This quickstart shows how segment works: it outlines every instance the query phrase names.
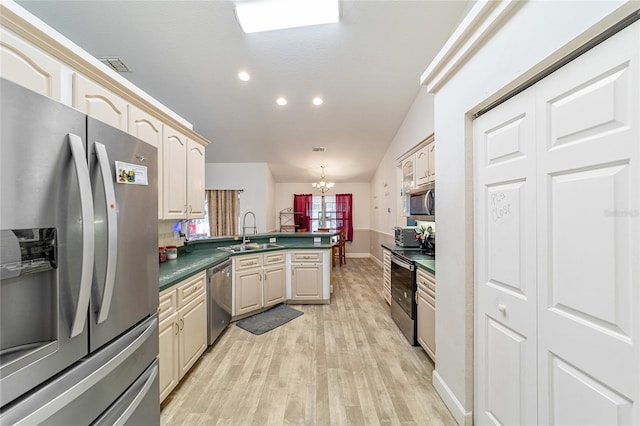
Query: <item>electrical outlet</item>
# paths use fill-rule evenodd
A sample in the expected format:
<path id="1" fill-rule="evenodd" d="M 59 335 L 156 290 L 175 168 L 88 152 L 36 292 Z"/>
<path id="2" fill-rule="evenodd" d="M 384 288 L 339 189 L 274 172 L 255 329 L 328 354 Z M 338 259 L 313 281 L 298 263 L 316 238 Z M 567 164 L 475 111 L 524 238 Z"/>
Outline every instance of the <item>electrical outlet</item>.
<path id="1" fill-rule="evenodd" d="M 271 243 L 276 243 L 276 238 L 270 238 L 269 241 Z"/>

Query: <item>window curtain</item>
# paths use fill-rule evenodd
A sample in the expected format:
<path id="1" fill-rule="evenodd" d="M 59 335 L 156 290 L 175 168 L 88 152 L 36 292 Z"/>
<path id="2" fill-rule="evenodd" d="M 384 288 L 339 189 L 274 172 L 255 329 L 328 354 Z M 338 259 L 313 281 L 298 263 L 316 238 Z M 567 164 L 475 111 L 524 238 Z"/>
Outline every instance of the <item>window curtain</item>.
<path id="1" fill-rule="evenodd" d="M 312 194 L 294 194 L 294 205 L 293 205 L 295 213 L 301 213 L 301 215 L 295 215 L 296 219 L 296 225 L 298 225 L 298 229 L 306 229 L 307 233 L 311 231 L 312 200 Z"/>
<path id="2" fill-rule="evenodd" d="M 230 236 L 237 235 L 238 229 L 238 219 L 239 211 L 238 190 L 206 190 L 207 198 L 209 218 L 210 232 L 211 236 Z"/>
<path id="3" fill-rule="evenodd" d="M 352 207 L 352 194 L 336 194 L 336 225 L 338 229 L 342 228 L 345 230 L 346 240 L 349 241 L 353 241 Z"/>

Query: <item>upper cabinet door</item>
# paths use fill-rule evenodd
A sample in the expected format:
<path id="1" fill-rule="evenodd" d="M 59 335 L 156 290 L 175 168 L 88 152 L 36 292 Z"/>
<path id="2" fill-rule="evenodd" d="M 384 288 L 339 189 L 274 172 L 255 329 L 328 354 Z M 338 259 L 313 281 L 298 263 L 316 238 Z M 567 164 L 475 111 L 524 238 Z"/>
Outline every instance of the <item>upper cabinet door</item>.
<path id="1" fill-rule="evenodd" d="M 186 189 L 187 159 L 187 147 L 188 141 L 185 135 L 165 125 L 163 129 L 163 219 L 181 219 L 186 218 L 187 210 L 188 206 Z"/>
<path id="2" fill-rule="evenodd" d="M 141 109 L 133 105 L 129 105 L 128 112 L 128 132 L 138 138 L 158 148 L 162 143 L 162 124 L 160 121 Z"/>
<path id="3" fill-rule="evenodd" d="M 158 149 L 157 157 L 158 167 L 158 218 L 161 219 L 163 212 L 163 174 L 162 125 L 160 121 L 141 109 L 135 106 L 130 104 L 128 108 L 128 132 L 138 138 L 154 146 Z"/>
<path id="4" fill-rule="evenodd" d="M 429 146 L 425 146 L 416 153 L 415 175 L 416 185 L 419 186 L 428 183 L 429 164 L 428 147 Z"/>
<path id="5" fill-rule="evenodd" d="M 0 29 L 0 38 L 0 76 L 38 93 L 56 100 L 61 101 L 61 77 L 62 65 L 52 58 L 4 29 Z"/>
<path id="6" fill-rule="evenodd" d="M 92 81 L 74 72 L 73 79 L 73 107 L 98 120 L 124 131 L 128 131 L 127 120 L 127 102 L 121 98 Z"/>
<path id="7" fill-rule="evenodd" d="M 413 155 L 402 162 L 403 187 L 406 193 L 415 186 L 415 175 L 414 164 L 415 156 Z"/>
<path id="8" fill-rule="evenodd" d="M 435 145 L 436 147 L 435 141 L 430 143 L 427 147 L 428 155 L 428 163 L 427 182 L 435 182 Z"/>
<path id="9" fill-rule="evenodd" d="M 186 186 L 188 206 L 188 217 L 192 219 L 197 218 L 204 218 L 205 214 L 204 208 L 205 190 L 205 147 L 194 141 L 188 139 L 187 150 L 187 165 Z"/>

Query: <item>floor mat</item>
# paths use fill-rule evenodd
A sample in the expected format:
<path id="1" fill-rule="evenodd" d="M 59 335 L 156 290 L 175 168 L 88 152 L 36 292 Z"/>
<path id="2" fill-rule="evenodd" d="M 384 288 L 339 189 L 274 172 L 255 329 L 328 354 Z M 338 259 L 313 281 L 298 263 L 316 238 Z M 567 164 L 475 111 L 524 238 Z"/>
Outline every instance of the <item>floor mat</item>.
<path id="1" fill-rule="evenodd" d="M 235 322 L 237 326 L 252 333 L 252 334 L 259 335 L 278 327 L 290 321 L 303 314 L 303 313 L 284 304 L 279 304 L 269 310 L 242 320 Z"/>

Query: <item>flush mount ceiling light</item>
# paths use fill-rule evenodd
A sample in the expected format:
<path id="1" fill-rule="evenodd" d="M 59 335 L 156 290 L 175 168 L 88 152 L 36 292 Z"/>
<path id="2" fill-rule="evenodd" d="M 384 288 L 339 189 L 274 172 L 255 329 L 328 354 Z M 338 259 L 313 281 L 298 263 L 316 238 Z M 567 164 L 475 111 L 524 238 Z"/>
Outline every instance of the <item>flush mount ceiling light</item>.
<path id="1" fill-rule="evenodd" d="M 324 195 L 330 189 L 334 186 L 334 182 L 326 182 L 325 178 L 324 169 L 325 166 L 321 166 L 322 171 L 321 174 L 321 178 L 320 182 L 316 182 L 312 183 L 313 187 L 320 190 L 320 192 Z"/>
<path id="2" fill-rule="evenodd" d="M 242 71 L 238 73 L 238 77 L 241 81 L 245 81 L 245 82 L 250 80 L 250 76 L 247 72 L 243 71 Z"/>
<path id="3" fill-rule="evenodd" d="M 285 106 L 287 104 L 287 100 L 283 97 L 279 97 L 276 101 L 278 105 L 283 106 Z"/>
<path id="4" fill-rule="evenodd" d="M 339 22 L 339 7 L 338 0 L 264 0 L 262 1 L 250 1 L 236 4 L 235 8 L 238 21 L 244 33 L 251 33 L 331 23 Z"/>
<path id="5" fill-rule="evenodd" d="M 323 99 L 319 97 L 315 97 L 312 101 L 313 105 L 320 106 L 318 105 L 322 105 L 323 101 Z"/>

